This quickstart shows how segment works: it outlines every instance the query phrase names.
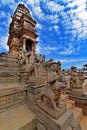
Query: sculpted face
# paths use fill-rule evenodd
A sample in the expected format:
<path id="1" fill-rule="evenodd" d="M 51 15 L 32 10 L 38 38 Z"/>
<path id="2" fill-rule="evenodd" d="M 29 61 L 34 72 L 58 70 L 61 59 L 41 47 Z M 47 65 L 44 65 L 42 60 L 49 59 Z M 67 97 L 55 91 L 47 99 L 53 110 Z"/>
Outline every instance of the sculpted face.
<path id="1" fill-rule="evenodd" d="M 57 71 L 57 64 L 53 64 L 50 66 L 50 70 L 54 72 Z"/>

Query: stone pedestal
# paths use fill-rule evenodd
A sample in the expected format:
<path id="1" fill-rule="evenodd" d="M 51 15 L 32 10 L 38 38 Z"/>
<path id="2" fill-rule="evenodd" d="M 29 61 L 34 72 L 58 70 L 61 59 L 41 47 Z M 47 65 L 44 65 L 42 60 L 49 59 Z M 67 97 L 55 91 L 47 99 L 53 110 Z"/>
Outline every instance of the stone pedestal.
<path id="1" fill-rule="evenodd" d="M 44 84 L 36 86 L 34 85 L 33 87 L 33 85 L 28 87 L 27 97 L 26 100 L 27 98 L 27 103 L 29 107 L 29 109 L 30 107 L 33 111 L 35 106 L 37 103 L 38 98 L 39 100 L 39 96 L 41 89 L 46 85 Z"/>
<path id="2" fill-rule="evenodd" d="M 39 106 L 37 107 L 35 107 L 35 112 L 37 116 L 37 130 L 81 130 L 81 128 L 79 122 L 74 118 L 73 113 L 69 110 L 64 111 L 59 117 L 58 115 L 58 119 L 56 119 L 50 115 Z"/>
<path id="3" fill-rule="evenodd" d="M 52 108 L 53 106 L 51 106 L 51 104 L 48 104 L 48 106 L 43 103 L 40 103 L 38 105 L 39 108 L 41 108 L 43 111 L 45 111 L 47 114 L 50 115 L 52 118 L 57 119 L 66 111 L 66 105 L 65 104 L 63 104 L 59 107 L 58 111 L 53 110 L 53 108 Z M 50 106 L 48 107 L 48 106 Z"/>
<path id="4" fill-rule="evenodd" d="M 26 93 L 25 86 L 24 85 L 14 84 L 16 85 L 12 84 L 5 84 L 1 85 L 0 83 L 0 112 L 4 111 L 11 107 L 16 105 L 17 104 L 21 104 L 25 102 L 26 98 Z"/>
<path id="5" fill-rule="evenodd" d="M 68 91 L 69 96 L 69 100 L 70 99 L 75 101 L 75 105 L 78 107 L 82 108 L 83 110 L 83 114 L 87 116 L 87 92 L 81 92 L 83 91 L 79 92 L 71 91 L 72 92 Z"/>

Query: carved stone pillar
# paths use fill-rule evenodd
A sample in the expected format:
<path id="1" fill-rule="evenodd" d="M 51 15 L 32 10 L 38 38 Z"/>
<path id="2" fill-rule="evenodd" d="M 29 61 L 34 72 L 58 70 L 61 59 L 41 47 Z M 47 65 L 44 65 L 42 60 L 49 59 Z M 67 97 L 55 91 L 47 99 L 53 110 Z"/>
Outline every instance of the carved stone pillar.
<path id="1" fill-rule="evenodd" d="M 23 49 L 26 50 L 26 39 L 24 37 L 23 42 Z"/>

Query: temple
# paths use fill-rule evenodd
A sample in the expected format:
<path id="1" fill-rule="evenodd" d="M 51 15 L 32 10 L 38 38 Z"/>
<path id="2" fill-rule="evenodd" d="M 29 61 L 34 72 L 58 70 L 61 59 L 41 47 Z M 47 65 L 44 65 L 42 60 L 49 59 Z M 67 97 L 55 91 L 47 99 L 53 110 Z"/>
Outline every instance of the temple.
<path id="1" fill-rule="evenodd" d="M 61 63 L 59 60 L 56 62 L 51 58 L 47 61 L 45 55 L 37 54 L 36 55 L 37 36 L 38 38 L 37 32 L 35 28 L 36 22 L 32 17 L 27 7 L 23 4 L 18 4 L 17 8 L 12 17 L 12 20 L 9 27 L 9 35 L 7 43 L 9 47 L 9 52 L 0 54 L 0 130 L 87 130 L 87 74 L 83 72 L 78 72 L 76 66 L 71 66 L 70 71 L 65 72 L 61 67 Z M 87 69 L 87 64 L 83 66 Z"/>
<path id="2" fill-rule="evenodd" d="M 35 56 L 35 49 L 37 42 L 36 40 L 37 36 L 35 27 L 36 23 L 36 22 L 31 16 L 29 11 L 24 5 L 20 4 L 19 4 L 14 14 L 13 13 L 12 21 L 9 28 L 9 33 L 8 44 L 7 44 L 9 47 L 10 53 L 14 54 L 18 53 L 21 47 L 23 47 L 24 50 L 25 48 L 27 52 L 30 52 L 34 54 Z"/>

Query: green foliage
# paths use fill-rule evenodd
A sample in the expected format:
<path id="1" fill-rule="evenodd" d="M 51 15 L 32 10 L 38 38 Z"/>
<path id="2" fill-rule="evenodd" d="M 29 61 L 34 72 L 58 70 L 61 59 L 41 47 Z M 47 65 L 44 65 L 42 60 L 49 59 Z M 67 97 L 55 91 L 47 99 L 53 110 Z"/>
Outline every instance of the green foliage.
<path id="1" fill-rule="evenodd" d="M 21 81 L 22 79 L 21 80 L 21 76 L 20 74 L 18 80 Z"/>
<path id="2" fill-rule="evenodd" d="M 26 102 L 23 101 L 21 101 L 20 104 L 22 105 Z"/>
<path id="3" fill-rule="evenodd" d="M 28 91 L 26 90 L 28 90 L 28 86 L 26 85 L 24 88 L 24 90 Z"/>

